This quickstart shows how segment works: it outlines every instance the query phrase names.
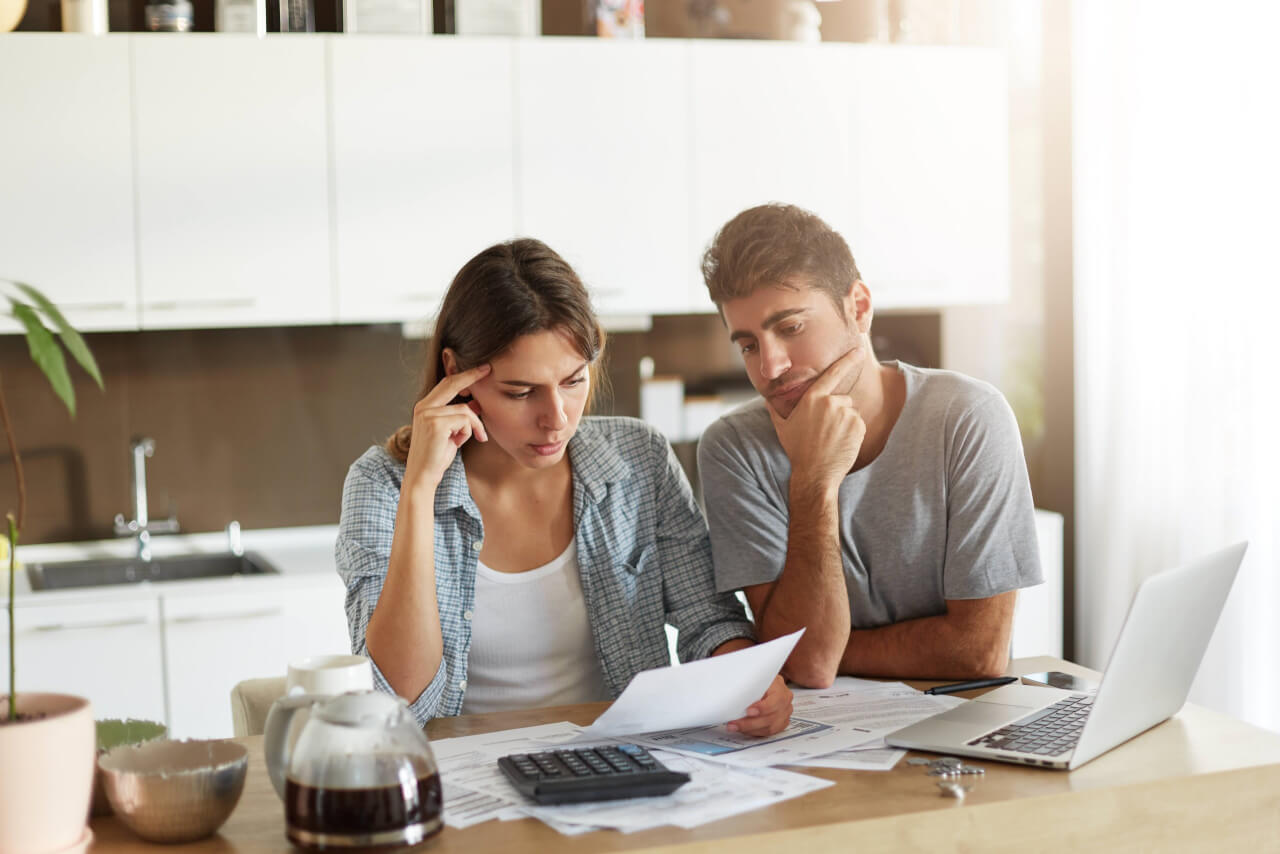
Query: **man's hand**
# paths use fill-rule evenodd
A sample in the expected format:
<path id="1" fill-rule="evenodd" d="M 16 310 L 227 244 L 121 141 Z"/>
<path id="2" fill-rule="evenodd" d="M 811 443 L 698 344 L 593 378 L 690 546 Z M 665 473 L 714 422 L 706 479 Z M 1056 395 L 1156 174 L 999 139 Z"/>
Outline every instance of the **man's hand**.
<path id="1" fill-rule="evenodd" d="M 727 730 L 760 737 L 772 735 L 782 731 L 789 724 L 793 708 L 793 695 L 780 674 L 775 678 L 762 698 L 748 707 L 745 717 L 727 724 Z"/>
<path id="2" fill-rule="evenodd" d="M 848 381 L 860 350 L 854 349 L 843 355 L 826 368 L 804 393 L 789 416 L 785 419 L 770 407 L 768 411 L 779 439 L 791 463 L 793 480 L 808 486 L 823 488 L 838 485 L 854 466 L 866 432 L 866 425 L 854 406 L 850 395 L 835 391 Z"/>

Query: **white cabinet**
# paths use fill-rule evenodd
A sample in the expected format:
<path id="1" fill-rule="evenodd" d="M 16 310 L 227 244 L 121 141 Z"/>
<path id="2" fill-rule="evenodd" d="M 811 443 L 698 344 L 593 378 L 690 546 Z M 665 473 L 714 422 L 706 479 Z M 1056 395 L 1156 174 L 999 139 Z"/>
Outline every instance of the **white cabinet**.
<path id="1" fill-rule="evenodd" d="M 320 323 L 334 320 L 330 253 L 325 61 L 324 40 L 286 36 L 263 39 L 223 34 L 150 35 L 133 38 L 136 128 L 138 250 L 142 324 L 146 328 Z"/>
<path id="2" fill-rule="evenodd" d="M 517 42 L 516 116 L 517 120 L 516 171 L 519 233 L 542 239 L 568 260 L 591 290 L 597 312 L 606 315 L 687 312 L 689 282 L 697 272 L 690 238 L 688 77 L 689 43 L 678 41 L 634 42 L 546 38 Z"/>
<path id="3" fill-rule="evenodd" d="M 1011 641 L 1012 657 L 1018 658 L 1042 655 L 1063 657 L 1064 604 L 1063 543 L 1064 520 L 1061 514 L 1037 509 L 1035 515 L 1040 560 L 1044 578 L 1043 584 L 1018 591 Z"/>
<path id="4" fill-rule="evenodd" d="M 1008 90 L 1003 55 L 988 49 L 862 46 L 851 52 L 852 72 L 848 95 L 852 108 L 852 227 L 844 232 L 877 307 L 920 307 L 1005 301 L 1009 290 L 1009 187 Z"/>
<path id="5" fill-rule="evenodd" d="M 705 250 L 720 227 L 742 210 L 771 200 L 794 204 L 813 211 L 852 241 L 851 199 L 862 191 L 850 170 L 851 133 L 878 133 L 874 126 L 850 129 L 850 50 L 849 46 L 709 41 L 692 43 L 692 223 L 695 255 Z M 713 310 L 700 276 L 690 283 L 690 300 L 701 310 Z"/>
<path id="6" fill-rule="evenodd" d="M 158 600 L 151 598 L 49 605 L 21 603 L 15 608 L 15 644 L 17 648 L 17 689 L 20 697 L 23 691 L 45 691 L 86 696 L 91 702 L 95 718 L 134 718 L 165 721 L 165 707 Z M 8 632 L 0 633 L 0 661 L 8 662 Z M 7 693 L 7 680 L 2 690 Z"/>
<path id="7" fill-rule="evenodd" d="M 237 590 L 203 594 L 186 593 L 163 596 L 163 608 L 170 735 L 176 738 L 231 736 L 230 692 L 237 682 L 250 678 L 284 676 L 289 660 L 311 655 L 350 652 L 343 600 L 343 587 L 335 575 L 308 587 L 262 589 L 246 579 Z"/>
<path id="8" fill-rule="evenodd" d="M 82 330 L 138 328 L 134 238 L 129 45 L 126 39 L 58 34 L 0 35 L 0 207 L 0 277 L 24 281 L 40 289 L 59 304 L 70 321 Z M 6 317 L 3 332 L 19 328 Z"/>
<path id="9" fill-rule="evenodd" d="M 514 234 L 512 44 L 498 39 L 394 39 L 345 36 L 330 43 L 338 320 L 342 322 L 417 320 L 434 313 L 447 286 L 463 263 L 483 248 Z"/>

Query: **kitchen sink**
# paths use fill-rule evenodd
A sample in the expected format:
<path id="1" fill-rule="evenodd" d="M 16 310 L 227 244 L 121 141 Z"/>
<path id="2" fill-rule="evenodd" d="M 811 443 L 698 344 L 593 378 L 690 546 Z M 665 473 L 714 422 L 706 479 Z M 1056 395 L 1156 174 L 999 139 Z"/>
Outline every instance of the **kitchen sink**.
<path id="1" fill-rule="evenodd" d="M 273 575 L 280 571 L 258 554 L 213 553 L 157 557 L 147 563 L 135 557 L 98 559 L 51 563 L 30 564 L 27 569 L 31 587 L 35 591 L 139 583 L 144 581 L 161 582 L 237 576 Z"/>

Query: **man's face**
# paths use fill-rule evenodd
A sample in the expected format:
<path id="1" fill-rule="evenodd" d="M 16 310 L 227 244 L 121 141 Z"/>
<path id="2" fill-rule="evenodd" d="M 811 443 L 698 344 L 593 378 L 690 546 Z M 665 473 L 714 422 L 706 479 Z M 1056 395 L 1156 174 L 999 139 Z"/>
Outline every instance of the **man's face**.
<path id="1" fill-rule="evenodd" d="M 810 287 L 772 286 L 758 289 L 750 295 L 725 302 L 721 308 L 732 340 L 739 347 L 751 383 L 777 413 L 785 418 L 791 414 L 800 398 L 816 378 L 834 361 L 845 353 L 862 345 L 862 337 L 855 321 L 854 288 L 842 302 L 842 310 L 838 310 L 828 294 Z M 849 394 L 861 373 L 860 366 L 845 387 L 835 390 L 841 394 Z"/>

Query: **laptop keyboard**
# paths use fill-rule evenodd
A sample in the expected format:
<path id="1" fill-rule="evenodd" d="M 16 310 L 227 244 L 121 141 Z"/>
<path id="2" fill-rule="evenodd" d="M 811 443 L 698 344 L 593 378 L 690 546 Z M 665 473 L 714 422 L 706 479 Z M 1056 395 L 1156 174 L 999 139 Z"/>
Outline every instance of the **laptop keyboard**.
<path id="1" fill-rule="evenodd" d="M 1061 701 L 969 742 L 968 745 L 1049 756 L 1056 756 L 1074 748 L 1093 704 L 1093 695 L 1072 695 Z"/>

